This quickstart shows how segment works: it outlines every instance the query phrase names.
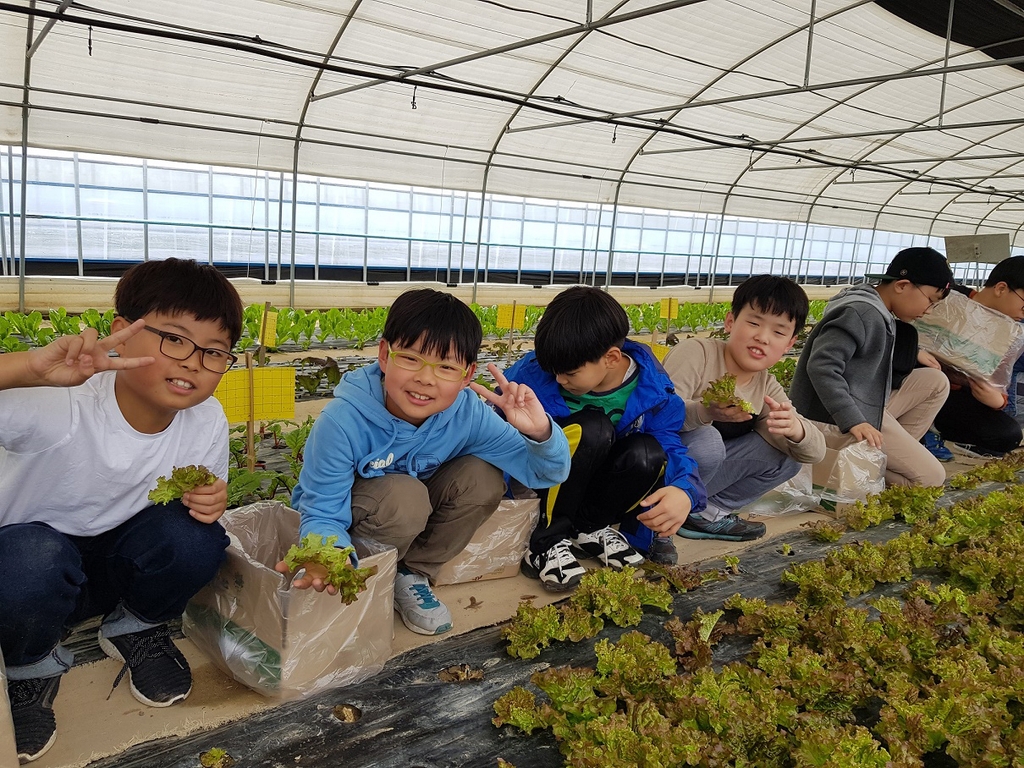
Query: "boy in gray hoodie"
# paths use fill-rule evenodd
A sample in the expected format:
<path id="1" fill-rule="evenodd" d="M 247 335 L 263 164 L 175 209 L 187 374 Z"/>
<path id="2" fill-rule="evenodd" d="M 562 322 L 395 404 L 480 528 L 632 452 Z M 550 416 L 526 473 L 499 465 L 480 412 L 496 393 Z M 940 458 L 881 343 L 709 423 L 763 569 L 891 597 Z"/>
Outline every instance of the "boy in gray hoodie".
<path id="1" fill-rule="evenodd" d="M 917 353 L 923 367 L 913 369 L 894 394 L 892 390 L 893 352 L 897 342 L 896 318 L 909 323 L 925 314 L 948 294 L 953 275 L 944 257 L 934 249 L 915 247 L 898 252 L 877 286 L 857 285 L 842 291 L 830 301 L 823 316 L 809 336 L 798 363 L 790 393 L 794 408 L 819 425 L 829 448 L 839 449 L 861 439 L 886 452 L 886 484 L 931 486 L 944 484 L 945 472 L 938 460 L 919 442 L 948 395 L 948 381 L 927 353 Z M 899 343 L 916 346 L 916 330 L 908 326 L 915 335 L 912 339 L 901 338 Z"/>

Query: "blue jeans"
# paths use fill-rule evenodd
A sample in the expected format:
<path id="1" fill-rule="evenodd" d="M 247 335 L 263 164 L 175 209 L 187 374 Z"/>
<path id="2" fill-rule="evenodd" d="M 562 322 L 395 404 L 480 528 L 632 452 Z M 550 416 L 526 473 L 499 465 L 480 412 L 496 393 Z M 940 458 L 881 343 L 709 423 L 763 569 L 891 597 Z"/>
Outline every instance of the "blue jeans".
<path id="1" fill-rule="evenodd" d="M 112 637 L 154 626 L 180 616 L 188 600 L 214 576 L 225 556 L 228 539 L 220 523 L 204 524 L 191 517 L 183 504 L 176 502 L 148 507 L 115 528 L 90 538 L 63 534 L 43 522 L 0 526 L 0 648 L 6 661 L 9 680 L 56 676 L 68 670 L 74 658 L 60 643 L 66 628 L 86 618 L 105 614 L 104 635 Z"/>
<path id="2" fill-rule="evenodd" d="M 706 487 L 708 496 L 708 510 L 697 515 L 713 521 L 746 505 L 796 475 L 801 464 L 780 451 L 754 431 L 726 441 L 712 425 L 681 433 L 681 441 L 698 466 L 698 472 Z"/>

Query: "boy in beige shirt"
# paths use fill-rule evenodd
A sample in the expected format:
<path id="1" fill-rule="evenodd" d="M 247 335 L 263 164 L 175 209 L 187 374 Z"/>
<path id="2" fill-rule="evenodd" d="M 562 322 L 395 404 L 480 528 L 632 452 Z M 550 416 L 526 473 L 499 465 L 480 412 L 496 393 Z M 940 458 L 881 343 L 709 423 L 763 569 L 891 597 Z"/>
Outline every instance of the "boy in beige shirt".
<path id="1" fill-rule="evenodd" d="M 705 511 L 691 513 L 677 533 L 688 539 L 754 540 L 764 535 L 766 526 L 741 519 L 734 512 L 795 475 L 802 464 L 813 464 L 825 458 L 825 437 L 813 424 L 796 412 L 784 390 L 768 369 L 791 349 L 808 314 L 808 300 L 800 286 L 786 278 L 763 275 L 750 278 L 737 287 L 725 325 L 729 340 L 693 338 L 680 342 L 666 357 L 664 365 L 685 404 L 685 419 L 681 438 L 707 489 L 708 503 Z M 705 406 L 701 397 L 710 384 L 729 374 L 736 377 L 735 397 L 752 405 L 753 415 L 736 404 L 713 403 Z"/>

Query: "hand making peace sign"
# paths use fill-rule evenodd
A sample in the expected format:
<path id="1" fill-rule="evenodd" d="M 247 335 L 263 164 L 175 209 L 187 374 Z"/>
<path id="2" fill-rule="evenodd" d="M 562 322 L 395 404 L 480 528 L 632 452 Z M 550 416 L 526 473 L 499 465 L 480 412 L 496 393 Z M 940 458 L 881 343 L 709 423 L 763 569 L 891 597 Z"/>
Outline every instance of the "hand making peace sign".
<path id="1" fill-rule="evenodd" d="M 155 361 L 152 357 L 129 358 L 109 357 L 107 352 L 143 330 L 146 321 L 140 319 L 131 325 L 102 339 L 98 339 L 95 329 L 88 328 L 78 335 L 61 336 L 46 346 L 26 353 L 27 386 L 77 386 L 98 372 L 108 370 L 120 370 L 145 366 Z"/>
<path id="2" fill-rule="evenodd" d="M 507 381 L 501 370 L 491 362 L 487 367 L 502 392 L 493 392 L 475 382 L 469 384 L 472 390 L 503 412 L 508 423 L 514 427 L 524 435 L 538 442 L 544 442 L 552 435 L 551 423 L 540 402 L 531 388 L 525 384 Z"/>

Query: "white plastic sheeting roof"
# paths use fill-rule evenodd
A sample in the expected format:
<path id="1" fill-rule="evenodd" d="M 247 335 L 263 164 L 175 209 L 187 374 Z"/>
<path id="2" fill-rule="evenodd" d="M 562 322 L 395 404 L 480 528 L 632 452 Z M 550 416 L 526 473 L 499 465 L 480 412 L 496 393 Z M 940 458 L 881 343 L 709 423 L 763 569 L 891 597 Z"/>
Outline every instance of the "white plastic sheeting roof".
<path id="1" fill-rule="evenodd" d="M 89 3 L 0 0 L 0 143 L 289 171 L 424 186 L 820 223 L 937 235 L 1006 231 L 1021 241 L 1024 73 L 968 47 L 922 31 L 865 0 L 678 0 L 674 2 L 586 0 L 338 0 L 93 0 Z M 26 137 L 21 105 L 29 103 Z M 26 69 L 28 39 L 35 46 Z"/>

